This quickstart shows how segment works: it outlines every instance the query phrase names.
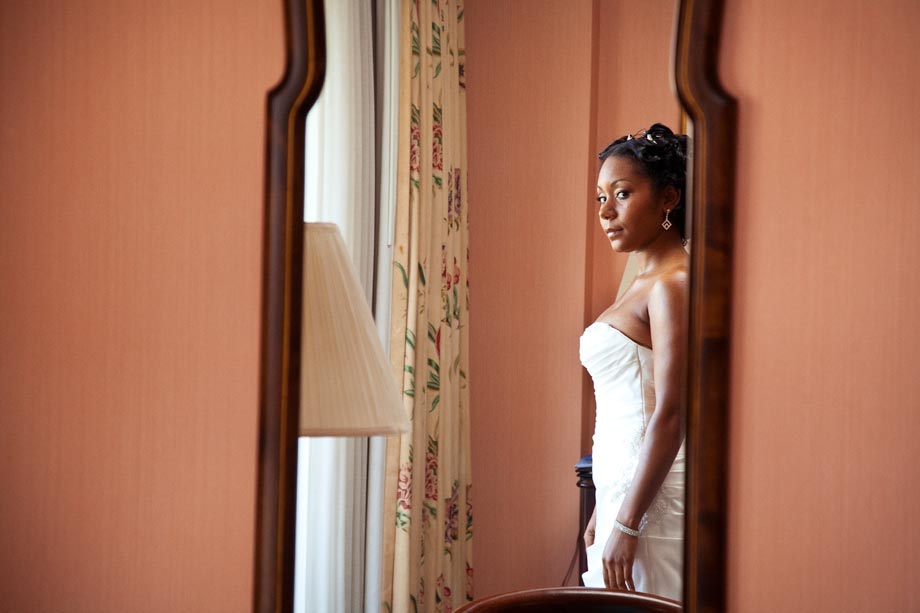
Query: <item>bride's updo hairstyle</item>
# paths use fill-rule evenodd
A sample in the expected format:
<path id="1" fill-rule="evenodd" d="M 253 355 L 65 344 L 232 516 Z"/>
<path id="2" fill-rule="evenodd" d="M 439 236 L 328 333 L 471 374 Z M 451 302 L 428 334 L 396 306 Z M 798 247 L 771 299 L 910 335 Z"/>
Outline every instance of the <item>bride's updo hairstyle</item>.
<path id="1" fill-rule="evenodd" d="M 660 190 L 670 185 L 679 190 L 680 198 L 676 207 L 669 212 L 669 219 L 676 227 L 682 240 L 686 241 L 686 196 L 685 198 L 687 136 L 674 134 L 671 129 L 661 123 L 655 123 L 646 130 L 634 135 L 630 134 L 617 139 L 605 148 L 598 156 L 602 165 L 609 157 L 623 157 L 632 158 L 643 173 L 651 179 L 656 190 Z"/>

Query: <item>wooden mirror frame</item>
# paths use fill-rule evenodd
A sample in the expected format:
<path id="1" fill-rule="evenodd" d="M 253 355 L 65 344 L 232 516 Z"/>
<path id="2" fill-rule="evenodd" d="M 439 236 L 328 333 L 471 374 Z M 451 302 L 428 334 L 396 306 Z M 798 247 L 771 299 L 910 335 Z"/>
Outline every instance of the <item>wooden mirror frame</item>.
<path id="1" fill-rule="evenodd" d="M 304 197 L 304 146 L 306 114 L 318 97 L 324 80 L 326 55 L 323 0 L 284 0 L 286 51 L 285 71 L 280 83 L 268 93 L 267 106 L 266 157 L 264 192 L 262 310 L 260 361 L 259 424 L 253 611 L 257 613 L 288 613 L 293 611 L 297 474 L 297 452 L 300 410 L 300 373 Z"/>
<path id="2" fill-rule="evenodd" d="M 735 138 L 737 118 L 736 101 L 721 88 L 718 75 L 718 59 L 723 0 L 680 0 L 674 55 L 674 76 L 679 98 L 692 123 L 692 211 L 687 410 L 687 476 L 684 557 L 684 608 L 692 613 L 725 611 L 725 598 L 729 384 L 734 206 Z"/>
<path id="3" fill-rule="evenodd" d="M 674 76 L 679 98 L 693 125 L 692 178 L 692 217 L 687 436 L 687 472 L 684 595 L 684 609 L 692 613 L 725 611 L 726 481 L 729 389 L 728 385 L 732 272 L 736 104 L 719 83 L 717 65 L 723 1 L 719 0 L 679 0 L 674 53 Z M 267 113 L 258 461 L 253 611 L 257 613 L 286 613 L 293 610 L 297 438 L 299 423 L 302 284 L 304 131 L 307 112 L 319 96 L 325 73 L 325 40 L 323 0 L 284 0 L 286 61 L 283 79 L 268 95 Z"/>

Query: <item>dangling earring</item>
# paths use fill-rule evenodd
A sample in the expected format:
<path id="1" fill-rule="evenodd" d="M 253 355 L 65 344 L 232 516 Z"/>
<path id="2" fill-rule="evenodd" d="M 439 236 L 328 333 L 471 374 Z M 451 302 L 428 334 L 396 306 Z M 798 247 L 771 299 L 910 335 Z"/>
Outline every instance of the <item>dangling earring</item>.
<path id="1" fill-rule="evenodd" d="M 670 210 L 666 208 L 666 215 L 665 219 L 661 224 L 664 229 L 667 230 L 673 225 L 669 220 L 668 217 Z"/>

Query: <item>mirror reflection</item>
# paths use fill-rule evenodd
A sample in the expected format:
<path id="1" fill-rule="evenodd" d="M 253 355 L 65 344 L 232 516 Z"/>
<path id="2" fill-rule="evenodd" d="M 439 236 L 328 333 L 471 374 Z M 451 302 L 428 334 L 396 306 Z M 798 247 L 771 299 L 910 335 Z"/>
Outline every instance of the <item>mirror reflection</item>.
<path id="1" fill-rule="evenodd" d="M 404 13 L 385 23 L 394 3 L 380 2 L 376 18 L 369 10 L 350 14 L 334 2 L 327 10 L 328 72 L 322 96 L 307 121 L 307 221 L 336 221 L 353 253 L 411 420 L 410 433 L 374 442 L 312 439 L 301 443 L 296 608 L 303 609 L 437 610 L 502 592 L 567 584 L 646 592 L 679 601 L 682 587 L 683 496 L 682 407 L 687 294 L 686 138 L 680 135 L 681 113 L 668 76 L 676 0 L 580 2 L 470 0 L 403 4 Z M 368 28 L 377 19 L 376 82 L 370 94 L 369 75 L 346 63 L 370 64 L 371 48 L 351 35 L 353 22 Z M 577 485 L 572 464 L 593 452 L 593 463 Z M 402 48 L 394 23 L 408 33 L 411 53 Z M 337 592 L 348 576 L 366 588 Z"/>
<path id="2" fill-rule="evenodd" d="M 612 141 L 662 123 L 677 133 L 687 132 L 669 76 L 677 2 L 600 1 L 593 3 L 465 1 L 469 159 L 471 311 L 470 315 L 471 433 L 477 597 L 514 590 L 577 584 L 587 570 L 589 584 L 604 584 L 603 570 L 580 554 L 567 574 L 576 546 L 582 549 L 594 502 L 590 488 L 577 488 L 572 464 L 592 452 L 595 423 L 595 383 L 582 365 L 579 343 L 610 344 L 615 338 L 643 358 L 630 376 L 645 375 L 649 385 L 659 364 L 671 373 L 657 378 L 668 389 L 635 395 L 650 410 L 652 392 L 668 404 L 680 401 L 681 383 L 674 380 L 682 355 L 660 349 L 662 345 L 676 347 L 684 329 L 685 296 L 671 311 L 677 318 L 658 331 L 672 339 L 656 341 L 646 308 L 652 280 L 634 245 L 605 234 L 598 190 L 598 174 L 607 172 L 596 156 Z M 670 507 L 666 596 L 679 599 L 682 567 L 680 464 L 662 460 L 647 478 L 652 487 L 634 501 L 652 509 L 657 479 L 668 483 Z M 632 462 L 595 474 L 597 488 L 614 488 L 612 472 L 635 472 L 640 456 L 632 440 L 611 446 L 611 454 L 628 453 Z M 686 271 L 686 256 L 676 227 L 670 227 L 669 268 Z M 674 431 L 672 420 L 663 456 L 678 457 Z M 661 218 L 642 219 L 643 229 L 663 231 Z M 606 541 L 589 553 L 601 559 Z M 623 517 L 623 524 L 637 528 L 636 517 Z M 605 519 L 604 531 L 609 535 L 615 515 Z M 606 206 L 613 206 L 614 192 L 606 194 Z"/>

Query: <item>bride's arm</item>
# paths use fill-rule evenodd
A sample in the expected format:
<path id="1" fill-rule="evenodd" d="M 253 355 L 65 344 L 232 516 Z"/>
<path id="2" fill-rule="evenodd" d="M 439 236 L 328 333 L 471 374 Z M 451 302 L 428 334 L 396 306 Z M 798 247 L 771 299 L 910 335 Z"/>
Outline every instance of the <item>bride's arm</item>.
<path id="1" fill-rule="evenodd" d="M 656 405 L 648 425 L 632 484 L 627 492 L 616 519 L 627 528 L 638 530 L 641 520 L 653 501 L 668 473 L 683 440 L 682 400 L 686 360 L 688 282 L 686 272 L 678 272 L 658 281 L 651 291 L 648 304 L 649 321 L 652 339 Z M 632 569 L 638 539 L 619 530 L 613 530 L 603 553 L 605 584 L 610 588 L 633 589 Z"/>
<path id="2" fill-rule="evenodd" d="M 648 305 L 649 320 L 652 342 L 656 405 L 646 430 L 646 434 L 640 453 L 636 473 L 616 519 L 630 528 L 638 528 L 640 521 L 650 506 L 668 473 L 684 437 L 682 407 L 686 365 L 688 280 L 686 272 L 679 272 L 659 281 L 651 290 Z"/>

